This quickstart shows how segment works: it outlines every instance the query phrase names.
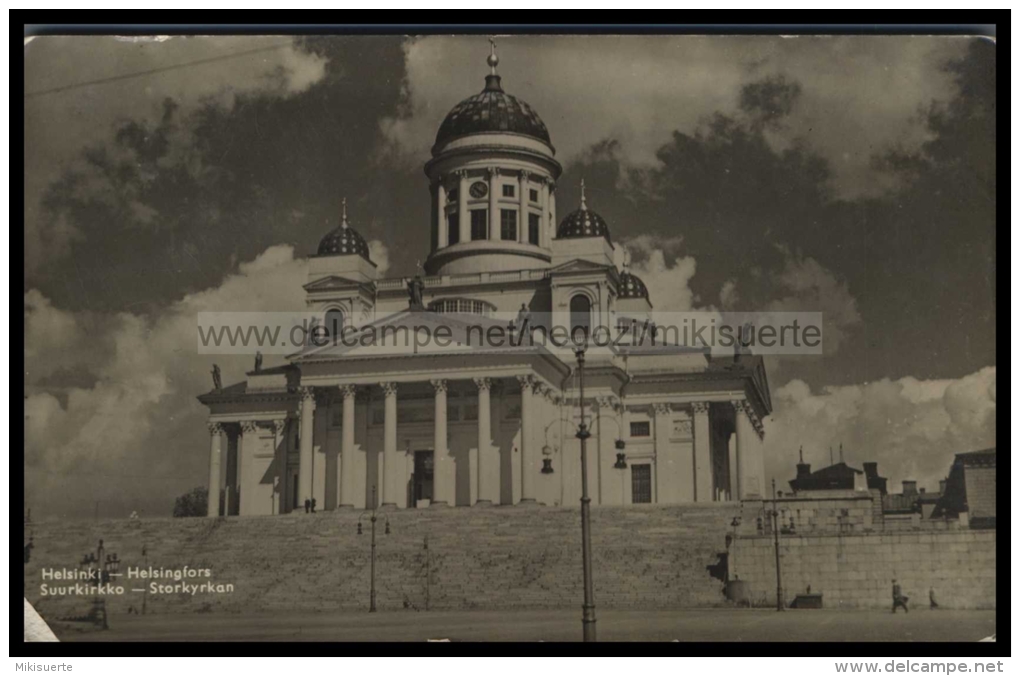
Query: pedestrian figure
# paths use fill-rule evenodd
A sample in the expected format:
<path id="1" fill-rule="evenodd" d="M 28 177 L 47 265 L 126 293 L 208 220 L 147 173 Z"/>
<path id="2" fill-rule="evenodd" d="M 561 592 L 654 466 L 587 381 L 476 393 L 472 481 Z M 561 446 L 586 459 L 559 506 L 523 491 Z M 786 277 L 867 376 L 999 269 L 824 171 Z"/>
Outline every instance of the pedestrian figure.
<path id="1" fill-rule="evenodd" d="M 316 499 L 313 497 L 310 502 L 310 508 L 312 513 L 315 513 L 316 505 Z"/>
<path id="2" fill-rule="evenodd" d="M 932 586 L 929 591 L 929 595 L 930 607 L 931 609 L 935 609 L 939 607 L 939 606 L 936 600 L 934 589 Z"/>
<path id="3" fill-rule="evenodd" d="M 907 605 L 908 597 L 902 594 L 901 587 L 894 578 L 892 581 L 893 586 L 892 590 L 893 602 L 892 612 L 895 614 L 898 607 L 902 607 L 906 613 L 910 611 Z"/>
<path id="4" fill-rule="evenodd" d="M 310 513 L 311 507 L 311 500 L 306 498 L 304 502 L 305 513 Z"/>

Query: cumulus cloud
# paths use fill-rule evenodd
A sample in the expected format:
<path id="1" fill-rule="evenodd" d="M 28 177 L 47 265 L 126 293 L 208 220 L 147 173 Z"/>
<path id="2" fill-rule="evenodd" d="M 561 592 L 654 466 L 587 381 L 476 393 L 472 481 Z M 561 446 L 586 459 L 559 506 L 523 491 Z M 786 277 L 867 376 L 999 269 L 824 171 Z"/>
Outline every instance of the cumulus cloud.
<path id="1" fill-rule="evenodd" d="M 856 299 L 851 293 L 846 282 L 812 258 L 795 255 L 787 249 L 780 247 L 784 255 L 783 267 L 770 275 L 775 297 L 760 309 L 764 312 L 821 312 L 823 321 L 823 348 L 827 354 L 835 353 L 846 340 L 851 329 L 861 321 Z"/>
<path id="2" fill-rule="evenodd" d="M 324 77 L 327 59 L 298 49 L 291 37 L 179 37 L 162 41 L 127 41 L 109 37 L 79 37 L 43 36 L 26 45 L 26 138 L 32 138 L 31 152 L 26 152 L 25 193 L 26 270 L 31 271 L 45 261 L 63 257 L 73 242 L 85 235 L 64 217 L 44 218 L 42 199 L 46 188 L 77 162 L 84 148 L 103 148 L 115 153 L 118 145 L 113 140 L 127 119 L 139 130 L 156 128 L 166 115 L 166 101 L 172 101 L 179 119 L 199 123 L 191 114 L 208 105 L 231 111 L 244 96 L 289 97 L 304 91 Z M 162 160 L 168 165 L 177 162 L 179 153 L 191 153 L 191 167 L 200 170 L 186 125 L 165 140 L 171 147 Z M 111 194 L 107 197 L 127 203 L 138 221 L 144 224 L 156 215 L 149 204 L 132 200 L 130 195 Z M 105 186 L 89 184 L 87 175 L 77 189 L 101 197 Z M 83 79 L 81 63 L 89 63 L 89 77 Z"/>
<path id="3" fill-rule="evenodd" d="M 211 388 L 209 372 L 214 359 L 220 364 L 227 384 L 241 379 L 250 365 L 251 356 L 198 355 L 195 337 L 197 313 L 209 311 L 290 311 L 304 306 L 303 285 L 308 271 L 304 259 L 295 259 L 291 246 L 272 246 L 254 260 L 241 263 L 237 272 L 225 278 L 219 286 L 185 296 L 153 317 L 123 313 L 104 315 L 73 313 L 55 307 L 35 289 L 25 293 L 26 367 L 28 374 L 53 373 L 55 359 L 63 369 L 82 365 L 95 376 L 93 386 L 68 386 L 61 393 L 66 403 L 48 386 L 30 386 L 26 400 L 26 492 L 37 513 L 75 513 L 96 500 L 125 509 L 144 508 L 153 513 L 164 513 L 172 496 L 204 481 L 205 410 L 193 397 Z"/>
<path id="4" fill-rule="evenodd" d="M 390 267 L 390 254 L 388 246 L 380 240 L 376 239 L 368 241 L 370 259 L 377 265 L 377 271 L 379 275 L 385 275 Z"/>
<path id="5" fill-rule="evenodd" d="M 991 366 L 957 379 L 921 380 L 911 377 L 844 386 L 829 386 L 816 393 L 802 380 L 792 380 L 773 392 L 774 413 L 765 422 L 765 453 L 767 473 L 782 486 L 793 477 L 799 447 L 803 446 L 805 460 L 816 469 L 829 464 L 829 449 L 843 444 L 845 462 L 858 468 L 866 461 L 878 461 L 880 474 L 891 479 L 890 491 L 898 491 L 901 480 L 915 480 L 930 490 L 937 490 L 939 479 L 945 478 L 955 454 L 995 446 L 996 399 L 995 394 L 996 367 Z"/>
<path id="6" fill-rule="evenodd" d="M 850 197 L 876 193 L 887 187 L 870 158 L 885 147 L 918 148 L 928 137 L 917 112 L 933 100 L 948 100 L 956 91 L 951 75 L 942 70 L 947 60 L 964 54 L 966 41 L 932 37 L 810 37 L 784 38 L 762 36 L 716 37 L 680 36 L 514 36 L 498 41 L 503 88 L 529 102 L 545 120 L 562 163 L 577 159 L 587 147 L 608 138 L 619 142 L 621 161 L 635 167 L 657 166 L 656 151 L 669 140 L 673 130 L 691 134 L 706 115 L 740 113 L 742 86 L 758 81 L 784 81 L 797 89 L 799 95 L 789 101 L 783 125 L 770 126 L 768 139 L 779 150 L 801 140 L 829 161 L 837 194 Z M 409 39 L 405 46 L 404 104 L 400 115 L 382 120 L 381 127 L 393 149 L 417 159 L 426 156 L 442 117 L 474 87 L 482 89 L 487 45 L 478 37 L 433 36 Z"/>
<path id="7" fill-rule="evenodd" d="M 691 256 L 685 256 L 680 253 L 683 241 L 683 237 L 662 237 L 650 235 L 641 235 L 621 242 L 620 249 L 628 252 L 630 256 L 630 270 L 646 284 L 655 314 L 690 311 L 695 309 L 695 296 L 690 287 L 690 282 L 696 272 L 696 260 Z"/>

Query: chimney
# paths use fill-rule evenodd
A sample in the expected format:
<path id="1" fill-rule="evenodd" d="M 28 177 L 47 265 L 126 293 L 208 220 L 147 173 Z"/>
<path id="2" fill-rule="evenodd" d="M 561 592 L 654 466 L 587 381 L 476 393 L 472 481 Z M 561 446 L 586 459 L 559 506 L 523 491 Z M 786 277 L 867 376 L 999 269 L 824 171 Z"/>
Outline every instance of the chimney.
<path id="1" fill-rule="evenodd" d="M 863 469 L 866 477 L 871 478 L 878 476 L 877 469 L 877 462 L 863 462 Z"/>
<path id="2" fill-rule="evenodd" d="M 917 494 L 917 482 L 914 480 L 904 480 L 902 483 L 903 488 L 902 493 L 904 496 Z"/>
<path id="3" fill-rule="evenodd" d="M 919 489 L 920 494 L 925 494 L 926 490 L 926 489 L 922 487 L 922 488 Z"/>
<path id="4" fill-rule="evenodd" d="M 939 481 L 939 493 L 941 494 L 945 494 L 946 490 L 946 480 L 944 479 Z"/>
<path id="5" fill-rule="evenodd" d="M 796 478 L 800 479 L 810 474 L 810 464 L 804 463 L 803 452 L 803 448 L 801 445 L 799 453 L 799 462 L 796 466 L 797 472 Z"/>

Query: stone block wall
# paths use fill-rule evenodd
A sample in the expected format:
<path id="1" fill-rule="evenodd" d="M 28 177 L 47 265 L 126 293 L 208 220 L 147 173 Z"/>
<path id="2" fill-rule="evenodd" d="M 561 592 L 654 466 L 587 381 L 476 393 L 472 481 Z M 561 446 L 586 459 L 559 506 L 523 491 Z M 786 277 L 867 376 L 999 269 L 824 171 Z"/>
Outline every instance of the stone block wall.
<path id="1" fill-rule="evenodd" d="M 913 605 L 927 606 L 929 589 L 933 587 L 939 605 L 944 608 L 965 609 L 995 608 L 996 570 L 996 531 L 960 530 L 893 533 L 877 532 L 848 535 L 837 534 L 782 535 L 780 539 L 780 563 L 785 602 L 790 602 L 810 585 L 812 593 L 821 593 L 826 608 L 891 608 L 892 579 L 896 578 Z M 756 604 L 774 606 L 776 595 L 776 575 L 774 542 L 772 536 L 737 537 L 731 545 L 729 560 L 731 577 L 736 575 L 750 586 L 750 594 Z"/>
<path id="2" fill-rule="evenodd" d="M 32 524 L 35 545 L 30 563 L 25 566 L 24 593 L 46 619 L 88 612 L 88 598 L 41 596 L 41 568 L 71 568 L 103 538 L 106 552 L 119 554 L 122 574 L 131 566 L 210 568 L 213 582 L 234 584 L 233 593 L 148 595 L 146 612 L 366 611 L 369 603 L 370 519 L 361 510 L 220 519 L 202 518 Z M 487 508 L 440 508 L 377 513 L 376 585 L 379 611 L 425 607 L 426 563 L 424 540 L 428 536 L 429 606 L 433 609 L 509 608 L 579 608 L 582 601 L 580 508 L 532 507 L 495 507 Z M 723 605 L 722 582 L 707 571 L 726 550 L 726 536 L 739 505 L 720 503 L 707 505 L 592 507 L 594 588 L 598 607 L 672 608 Z M 140 609 L 143 594 L 129 591 L 146 583 L 120 578 L 126 594 L 108 598 L 110 613 L 126 612 L 129 606 Z M 360 518 L 363 534 L 356 534 Z"/>

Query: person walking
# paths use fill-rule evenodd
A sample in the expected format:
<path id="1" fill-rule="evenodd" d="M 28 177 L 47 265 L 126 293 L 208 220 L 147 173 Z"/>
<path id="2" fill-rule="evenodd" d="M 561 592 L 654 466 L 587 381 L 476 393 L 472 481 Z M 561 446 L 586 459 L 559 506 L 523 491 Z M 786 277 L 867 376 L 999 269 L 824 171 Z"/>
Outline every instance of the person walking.
<path id="1" fill-rule="evenodd" d="M 897 582 L 895 578 L 891 581 L 893 585 L 892 589 L 893 603 L 892 611 L 894 615 L 898 607 L 902 607 L 906 613 L 910 611 L 907 605 L 908 597 L 902 594 L 901 586 Z"/>

